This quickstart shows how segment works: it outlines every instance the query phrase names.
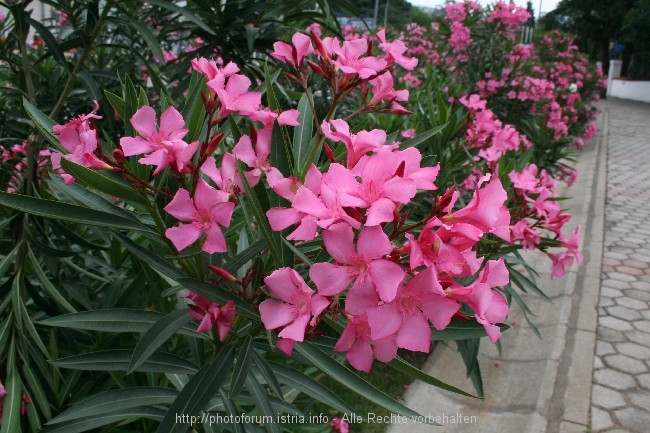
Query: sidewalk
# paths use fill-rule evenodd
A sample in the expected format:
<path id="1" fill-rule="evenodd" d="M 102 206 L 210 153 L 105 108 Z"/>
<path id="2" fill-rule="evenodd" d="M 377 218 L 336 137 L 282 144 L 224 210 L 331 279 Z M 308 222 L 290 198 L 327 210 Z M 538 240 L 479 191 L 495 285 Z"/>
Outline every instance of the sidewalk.
<path id="1" fill-rule="evenodd" d="M 650 218 L 650 105 L 613 100 L 607 103 L 610 121 L 608 145 L 608 179 L 602 283 L 598 312 L 597 340 L 592 393 L 591 426 L 594 432 L 650 432 L 650 227 L 646 224 Z"/>
<path id="2" fill-rule="evenodd" d="M 618 100 L 602 101 L 603 112 L 599 120 L 599 134 L 581 150 L 578 163 L 579 180 L 567 193 L 572 199 L 562 203 L 573 215 L 572 224 L 582 226 L 584 263 L 571 269 L 563 279 L 550 280 L 550 261 L 540 254 L 531 256 L 541 271 L 538 283 L 554 302 L 549 303 L 531 294 L 525 295 L 543 339 L 539 340 L 528 326 L 520 310 L 514 306 L 507 321 L 522 323 L 506 332 L 502 341 L 502 357 L 488 341 L 482 343 L 479 357 L 486 396 L 484 400 L 461 397 L 418 382 L 414 383 L 405 395 L 406 404 L 424 415 L 449 417 L 452 421 L 442 428 L 413 423 L 391 426 L 388 433 L 449 432 L 559 433 L 608 432 L 647 432 L 650 428 L 650 311 L 650 227 L 643 226 L 643 220 L 650 220 L 650 105 Z M 473 391 L 471 383 L 465 376 L 462 360 L 453 347 L 439 345 L 424 367 L 429 373 L 462 389 Z M 476 424 L 453 424 L 455 414 L 475 418 Z M 598 309 L 602 271 L 603 287 Z M 606 262 L 603 268 L 603 248 Z"/>

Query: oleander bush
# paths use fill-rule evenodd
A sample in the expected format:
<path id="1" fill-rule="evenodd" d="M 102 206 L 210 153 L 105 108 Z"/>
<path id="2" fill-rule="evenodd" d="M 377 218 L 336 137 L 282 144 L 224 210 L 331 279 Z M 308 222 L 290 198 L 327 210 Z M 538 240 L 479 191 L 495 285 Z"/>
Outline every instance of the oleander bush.
<path id="1" fill-rule="evenodd" d="M 507 317 L 513 302 L 528 313 L 525 295 L 545 296 L 521 250 L 538 250 L 550 257 L 553 277 L 563 277 L 566 267 L 581 261 L 578 230 L 565 231 L 571 214 L 561 208 L 557 182 L 576 180 L 570 165 L 576 150 L 596 131 L 590 123 L 602 78 L 564 35 L 550 34 L 534 45 L 520 45 L 517 34 L 528 13 L 502 2 L 483 10 L 474 1 L 447 5 L 445 17 L 427 28 L 412 24 L 402 31 L 359 32 L 351 28 L 337 35 L 325 1 L 308 13 L 311 3 L 264 8 L 261 1 L 224 2 L 221 8 L 198 1 L 179 3 L 159 0 L 150 2 L 47 2 L 59 8 L 58 22 L 49 27 L 30 20 L 26 2 L 3 3 L 12 14 L 2 19 L 3 51 L 0 58 L 2 155 L 0 245 L 0 394 L 3 401 L 1 433 L 23 431 L 64 432 L 101 431 L 346 431 L 356 407 L 322 384 L 333 381 L 392 413 L 415 418 L 419 415 L 365 380 L 376 362 L 448 391 L 481 397 L 484 393 L 477 358 L 480 340 L 507 338 Z M 438 341 L 453 342 L 461 353 L 476 390 L 459 390 L 405 361 L 406 352 L 429 353 Z M 315 403 L 332 408 L 326 419 L 312 417 Z M 30 26 L 40 35 L 36 44 L 26 43 Z M 301 26 L 282 40 L 271 40 L 293 25 Z"/>

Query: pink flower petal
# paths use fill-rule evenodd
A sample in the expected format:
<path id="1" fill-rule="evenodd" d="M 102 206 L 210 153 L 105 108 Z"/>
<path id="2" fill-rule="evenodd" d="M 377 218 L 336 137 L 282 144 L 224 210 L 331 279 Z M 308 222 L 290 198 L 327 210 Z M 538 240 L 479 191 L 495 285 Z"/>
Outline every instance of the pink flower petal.
<path id="1" fill-rule="evenodd" d="M 316 285 L 319 294 L 326 296 L 334 296 L 345 290 L 354 280 L 356 275 L 351 267 L 347 266 L 338 266 L 331 263 L 315 263 L 310 267 L 309 276 Z"/>
<path id="2" fill-rule="evenodd" d="M 136 112 L 130 120 L 130 122 L 134 128 L 143 138 L 148 139 L 157 134 L 156 125 L 156 112 L 151 106 L 144 106 L 139 109 Z"/>
<path id="3" fill-rule="evenodd" d="M 187 190 L 181 188 L 176 193 L 171 202 L 163 208 L 166 212 L 173 216 L 180 221 L 192 221 L 196 214 L 196 209 L 193 200 L 191 199 Z"/>
<path id="4" fill-rule="evenodd" d="M 342 223 L 334 224 L 324 231 L 322 235 L 326 250 L 337 262 L 341 263 L 350 264 L 357 255 L 354 249 L 354 235 L 352 229 L 348 224 Z"/>
<path id="5" fill-rule="evenodd" d="M 181 251 L 198 240 L 202 232 L 201 230 L 192 224 L 182 224 L 176 227 L 171 227 L 166 230 L 165 235 L 174 245 L 178 251 Z"/>
<path id="6" fill-rule="evenodd" d="M 397 334 L 397 346 L 412 351 L 417 351 L 427 353 L 430 351 L 431 339 L 431 330 L 425 317 L 421 314 L 406 314 L 403 318 L 403 322 Z"/>
<path id="7" fill-rule="evenodd" d="M 259 308 L 262 322 L 267 330 L 277 329 L 278 328 L 286 325 L 293 321 L 297 316 L 295 309 L 293 306 L 283 303 L 273 299 L 267 299 L 259 304 Z"/>
<path id="8" fill-rule="evenodd" d="M 357 247 L 358 255 L 367 261 L 381 258 L 391 253 L 393 249 L 393 246 L 389 239 L 380 226 L 373 226 L 369 227 L 365 227 L 358 236 Z"/>
<path id="9" fill-rule="evenodd" d="M 393 262 L 386 260 L 374 260 L 368 264 L 368 272 L 374 283 L 378 294 L 382 301 L 386 302 L 390 302 L 395 298 L 399 284 L 403 281 L 406 273 L 400 266 Z"/>

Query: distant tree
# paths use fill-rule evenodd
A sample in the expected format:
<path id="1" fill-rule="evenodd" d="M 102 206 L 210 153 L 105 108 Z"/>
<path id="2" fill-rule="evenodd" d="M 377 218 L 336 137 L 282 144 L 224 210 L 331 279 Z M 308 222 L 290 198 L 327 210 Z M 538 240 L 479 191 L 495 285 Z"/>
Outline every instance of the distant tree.
<path id="1" fill-rule="evenodd" d="M 601 60 L 606 71 L 609 63 L 609 50 L 610 42 L 624 39 L 625 35 L 623 28 L 625 14 L 640 0 L 610 0 L 604 1 L 582 0 L 562 0 L 556 9 L 546 14 L 540 21 L 546 30 L 559 29 L 576 35 L 576 41 L 582 50 L 594 60 Z M 629 58 L 630 52 L 625 52 L 624 64 Z"/>
<path id="2" fill-rule="evenodd" d="M 634 6 L 629 10 L 624 19 L 623 29 L 625 40 L 633 47 L 634 55 L 629 71 L 631 78 L 650 80 L 650 0 L 637 0 Z"/>

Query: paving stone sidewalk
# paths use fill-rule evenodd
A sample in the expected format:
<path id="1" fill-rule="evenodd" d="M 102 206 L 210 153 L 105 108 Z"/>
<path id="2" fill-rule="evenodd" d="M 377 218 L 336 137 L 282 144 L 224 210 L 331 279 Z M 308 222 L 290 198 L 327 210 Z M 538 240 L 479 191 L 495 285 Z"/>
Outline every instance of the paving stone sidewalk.
<path id="1" fill-rule="evenodd" d="M 591 416 L 592 432 L 619 433 L 623 432 L 650 433 L 650 224 L 650 112 L 650 105 L 610 99 L 603 105 L 609 115 L 607 199 L 605 209 L 605 233 L 601 289 L 598 307 L 598 321 L 596 351 L 594 363 Z"/>
<path id="2" fill-rule="evenodd" d="M 613 99 L 601 102 L 600 133 L 585 146 L 578 159 L 579 181 L 566 193 L 573 198 L 564 204 L 574 216 L 572 223 L 582 225 L 584 264 L 570 270 L 564 279 L 551 280 L 547 272 L 541 272 L 538 283 L 552 299 L 552 305 L 527 294 L 527 302 L 538 315 L 534 320 L 544 338 L 539 341 L 525 324 L 510 330 L 504 335 L 502 357 L 491 344 L 482 344 L 479 356 L 487 398 L 479 400 L 458 396 L 418 382 L 414 383 L 405 395 L 405 403 L 423 415 L 476 416 L 475 424 L 448 422 L 443 428 L 414 423 L 390 426 L 389 433 L 450 432 L 551 433 L 650 433 L 650 224 L 650 140 L 650 105 Z M 429 373 L 463 389 L 472 390 L 472 385 L 465 377 L 461 359 L 454 349 L 438 346 L 424 367 Z M 532 256 L 535 269 L 550 269 L 546 258 Z M 525 323 L 520 312 L 513 308 L 508 320 Z"/>

